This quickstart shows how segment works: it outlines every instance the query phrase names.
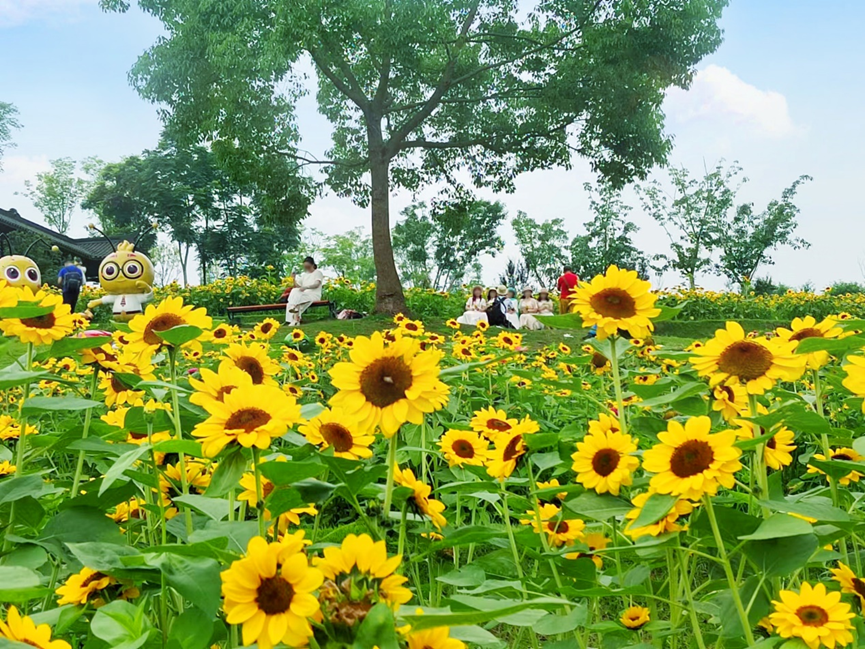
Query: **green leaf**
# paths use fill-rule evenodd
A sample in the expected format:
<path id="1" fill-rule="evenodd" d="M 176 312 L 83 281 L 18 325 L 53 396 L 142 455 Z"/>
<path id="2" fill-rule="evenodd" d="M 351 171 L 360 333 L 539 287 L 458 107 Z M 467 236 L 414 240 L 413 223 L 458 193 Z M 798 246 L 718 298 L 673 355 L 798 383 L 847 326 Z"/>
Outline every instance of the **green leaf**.
<path id="1" fill-rule="evenodd" d="M 131 467 L 144 455 L 149 452 L 151 448 L 149 443 L 144 443 L 120 456 L 106 472 L 99 490 L 101 496 L 116 480 L 120 479 L 124 472 Z"/>
<path id="2" fill-rule="evenodd" d="M 773 510 L 791 514 L 797 514 L 821 521 L 833 523 L 849 522 L 851 518 L 847 512 L 833 506 L 830 500 L 826 498 L 812 498 L 814 499 L 788 500 L 769 500 L 761 501 L 761 505 Z"/>
<path id="3" fill-rule="evenodd" d="M 292 485 L 298 482 L 319 476 L 325 471 L 327 467 L 315 459 L 311 458 L 306 460 L 298 461 L 278 462 L 272 461 L 260 464 L 260 470 L 263 476 L 269 480 L 275 485 L 279 486 Z"/>
<path id="4" fill-rule="evenodd" d="M 7 390 L 11 388 L 31 384 L 43 379 L 47 379 L 52 377 L 51 373 L 44 371 L 26 371 L 14 369 L 15 366 L 10 366 L 0 371 L 0 390 Z"/>
<path id="5" fill-rule="evenodd" d="M 71 338 L 69 337 L 55 341 L 49 349 L 39 353 L 36 357 L 38 361 L 43 361 L 49 358 L 62 358 L 70 356 L 81 350 L 95 348 L 111 342 L 112 338 L 109 336 L 94 336 L 90 337 Z"/>
<path id="6" fill-rule="evenodd" d="M 675 402 L 687 399 L 696 396 L 705 394 L 707 390 L 706 384 L 693 382 L 684 385 L 669 393 L 642 401 L 638 404 L 642 408 L 649 408 L 662 405 L 674 404 Z"/>
<path id="7" fill-rule="evenodd" d="M 569 313 L 571 314 L 543 316 L 541 319 L 544 325 L 552 329 L 559 329 L 578 330 L 587 329 L 581 317 L 575 313 Z"/>
<path id="8" fill-rule="evenodd" d="M 761 523 L 759 527 L 753 533 L 739 536 L 739 540 L 767 540 L 813 533 L 813 528 L 808 522 L 787 514 L 775 514 L 770 517 Z"/>
<path id="9" fill-rule="evenodd" d="M 632 525 L 635 529 L 653 524 L 666 516 L 676 503 L 677 497 L 670 495 L 654 493 L 650 495 L 644 506 L 642 507 L 639 515 Z"/>
<path id="10" fill-rule="evenodd" d="M 44 589 L 41 585 L 41 579 L 38 573 L 28 568 L 17 566 L 0 566 L 0 601 L 7 602 L 23 602 L 44 595 Z"/>
<path id="11" fill-rule="evenodd" d="M 484 582 L 485 578 L 485 572 L 477 566 L 470 564 L 457 570 L 449 572 L 436 578 L 440 582 L 463 588 L 478 586 Z"/>
<path id="12" fill-rule="evenodd" d="M 114 570 L 119 570 L 126 567 L 121 558 L 140 555 L 139 551 L 131 547 L 115 543 L 84 542 L 80 543 L 66 543 L 70 551 L 81 564 L 91 569 L 108 573 Z"/>
<path id="13" fill-rule="evenodd" d="M 49 314 L 54 312 L 55 306 L 41 306 L 35 302 L 31 303 L 19 302 L 18 306 L 10 307 L 4 307 L 0 308 L 0 319 L 18 319 L 35 318 Z"/>
<path id="14" fill-rule="evenodd" d="M 90 628 L 93 635 L 107 642 L 112 649 L 136 649 L 146 643 L 153 629 L 143 610 L 124 600 L 115 600 L 97 610 L 91 622 Z"/>
<path id="15" fill-rule="evenodd" d="M 204 494 L 209 497 L 219 497 L 228 493 L 237 486 L 248 466 L 248 459 L 243 455 L 241 447 L 237 447 L 230 451 L 218 465 L 214 473 L 210 483 Z"/>
<path id="16" fill-rule="evenodd" d="M 567 605 L 574 606 L 570 601 L 551 597 L 542 597 L 524 601 L 510 600 L 501 600 L 485 598 L 461 598 L 461 600 L 473 601 L 477 610 L 457 613 L 447 612 L 430 612 L 420 615 L 406 615 L 402 617 L 405 622 L 411 625 L 413 630 L 417 631 L 444 626 L 456 627 L 457 626 L 481 624 L 527 610 L 539 610 L 556 609 Z"/>
<path id="17" fill-rule="evenodd" d="M 189 494 L 174 497 L 173 501 L 187 506 L 207 516 L 215 521 L 219 521 L 227 517 L 229 510 L 229 501 L 224 499 L 216 498 L 194 494 Z M 235 502 L 235 508 L 239 505 Z"/>
<path id="18" fill-rule="evenodd" d="M 277 517 L 283 513 L 295 508 L 306 507 L 311 502 L 317 501 L 306 501 L 299 490 L 292 488 L 281 487 L 273 490 L 270 495 L 266 498 L 265 505 L 267 509 L 273 517 Z"/>
<path id="19" fill-rule="evenodd" d="M 385 603 L 378 603 L 371 609 L 357 631 L 355 642 L 351 645 L 351 649 L 372 649 L 376 647 L 380 649 L 399 649 L 400 645 L 397 637 L 395 621 L 391 610 Z"/>
<path id="20" fill-rule="evenodd" d="M 802 339 L 798 344 L 795 350 L 796 354 L 803 354 L 821 351 L 825 351 L 837 356 L 841 356 L 851 351 L 855 351 L 865 347 L 865 337 L 859 336 L 851 336 L 844 338 L 838 338 L 834 339 L 814 337 Z"/>
<path id="21" fill-rule="evenodd" d="M 199 557 L 190 557 L 169 553 L 147 556 L 147 564 L 158 568 L 166 578 L 167 583 L 192 604 L 212 618 L 217 613 L 220 603 L 220 567 L 218 562 L 211 558 Z"/>
<path id="22" fill-rule="evenodd" d="M 176 440 L 172 439 L 158 442 L 153 446 L 154 451 L 165 453 L 182 453 L 199 458 L 203 457 L 202 447 L 201 443 L 193 440 Z"/>
<path id="23" fill-rule="evenodd" d="M 116 523 L 105 515 L 101 510 L 87 507 L 73 507 L 59 512 L 47 522 L 39 538 L 43 541 L 51 541 L 65 543 L 78 543 L 99 541 L 113 543 L 123 543 L 123 538 Z"/>
<path id="24" fill-rule="evenodd" d="M 576 629 L 585 625 L 588 614 L 587 605 L 583 603 L 572 608 L 570 612 L 563 615 L 553 613 L 549 613 L 539 620 L 533 627 L 536 633 L 547 636 L 568 633 Z"/>
<path id="25" fill-rule="evenodd" d="M 744 545 L 742 551 L 757 565 L 758 569 L 764 572 L 769 576 L 787 576 L 806 565 L 818 547 L 818 539 L 813 533 L 799 536 L 784 537 L 758 541 L 750 541 Z"/>
<path id="26" fill-rule="evenodd" d="M 182 613 L 172 624 L 169 636 L 169 644 L 173 641 L 177 643 L 181 649 L 207 649 L 210 645 L 210 641 L 213 635 L 213 619 L 203 611 L 197 608 L 190 608 Z"/>
<path id="27" fill-rule="evenodd" d="M 662 305 L 655 305 L 661 310 L 660 314 L 651 319 L 654 322 L 662 322 L 671 320 L 677 317 L 690 301 L 687 300 L 680 303 L 674 307 Z"/>
<path id="28" fill-rule="evenodd" d="M 157 336 L 171 345 L 176 346 L 181 346 L 200 337 L 204 331 L 200 328 L 190 325 L 179 325 L 164 331 L 156 331 Z"/>
<path id="29" fill-rule="evenodd" d="M 854 471 L 865 473 L 865 463 L 859 462 L 853 462 L 842 460 L 819 460 L 812 457 L 808 462 L 808 465 L 818 468 L 832 478 L 839 479 Z"/>
<path id="30" fill-rule="evenodd" d="M 29 496 L 38 498 L 43 492 L 46 486 L 40 475 L 32 475 L 15 476 L 10 478 L 6 478 L 0 481 L 0 504 L 16 501 L 25 497 Z"/>
<path id="31" fill-rule="evenodd" d="M 598 521 L 605 521 L 611 518 L 623 516 L 634 508 L 631 504 L 619 498 L 608 495 L 599 495 L 594 492 L 586 492 L 564 503 L 565 507 L 579 514 Z"/>
<path id="32" fill-rule="evenodd" d="M 102 402 L 75 397 L 30 397 L 24 404 L 21 411 L 26 414 L 34 414 L 42 412 L 71 411 L 78 411 L 90 409 L 95 407 L 102 406 Z"/>

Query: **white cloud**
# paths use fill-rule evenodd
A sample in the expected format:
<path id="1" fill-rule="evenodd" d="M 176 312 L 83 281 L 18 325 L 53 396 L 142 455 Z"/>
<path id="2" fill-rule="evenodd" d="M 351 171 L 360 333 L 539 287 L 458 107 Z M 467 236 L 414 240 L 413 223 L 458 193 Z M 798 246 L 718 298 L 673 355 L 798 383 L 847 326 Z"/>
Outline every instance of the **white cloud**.
<path id="1" fill-rule="evenodd" d="M 799 130 L 790 116 L 786 97 L 781 93 L 770 90 L 762 90 L 744 81 L 728 69 L 717 65 L 710 65 L 696 73 L 692 85 L 687 91 L 677 88 L 670 89 L 664 106 L 668 115 L 674 122 L 684 123 L 698 121 L 708 121 L 729 127 L 744 127 L 751 133 L 773 138 L 782 138 L 793 134 Z"/>
<path id="2" fill-rule="evenodd" d="M 16 26 L 30 21 L 54 18 L 69 18 L 75 16 L 82 5 L 96 5 L 97 0 L 0 0 L 0 28 Z"/>

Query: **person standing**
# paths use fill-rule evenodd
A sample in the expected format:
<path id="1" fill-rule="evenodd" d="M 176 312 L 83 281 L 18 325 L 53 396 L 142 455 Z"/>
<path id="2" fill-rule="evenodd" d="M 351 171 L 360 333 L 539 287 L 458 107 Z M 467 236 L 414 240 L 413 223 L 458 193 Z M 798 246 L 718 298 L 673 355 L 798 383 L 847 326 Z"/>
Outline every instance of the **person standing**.
<path id="1" fill-rule="evenodd" d="M 69 305 L 73 314 L 76 310 L 77 304 L 81 289 L 84 284 L 84 276 L 79 267 L 73 261 L 69 258 L 59 272 L 58 277 L 58 286 L 61 287 L 63 303 Z"/>
<path id="2" fill-rule="evenodd" d="M 569 266 L 565 266 L 562 276 L 560 276 L 557 282 L 557 287 L 560 293 L 559 308 L 560 314 L 565 314 L 570 312 L 570 299 L 580 279 Z"/>
<path id="3" fill-rule="evenodd" d="M 318 269 L 313 257 L 306 257 L 303 262 L 303 271 L 299 276 L 293 275 L 293 288 L 288 296 L 285 319 L 286 325 L 295 326 L 300 324 L 302 313 L 313 303 L 321 300 L 324 277 L 322 271 Z"/>

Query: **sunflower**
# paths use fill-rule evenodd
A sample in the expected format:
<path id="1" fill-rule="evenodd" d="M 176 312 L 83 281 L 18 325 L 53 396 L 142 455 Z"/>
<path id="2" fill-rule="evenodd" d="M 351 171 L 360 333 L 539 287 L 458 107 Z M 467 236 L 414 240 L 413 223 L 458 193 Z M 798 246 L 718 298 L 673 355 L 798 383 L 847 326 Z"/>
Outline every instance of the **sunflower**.
<path id="1" fill-rule="evenodd" d="M 520 457 L 524 455 L 527 449 L 524 440 L 524 435 L 535 432 L 535 430 L 527 430 L 522 422 L 508 432 L 500 433 L 494 440 L 495 447 L 487 453 L 486 464 L 488 474 L 495 479 L 503 480 L 512 474 Z"/>
<path id="2" fill-rule="evenodd" d="M 620 330 L 626 330 L 634 337 L 645 337 L 654 328 L 650 318 L 660 315 L 660 309 L 654 307 L 657 296 L 651 292 L 651 284 L 639 278 L 636 271 L 620 269 L 612 264 L 603 275 L 598 275 L 589 282 L 582 282 L 575 292 L 571 302 L 571 310 L 579 314 L 587 328 L 597 325 L 597 337 L 602 340 L 611 335 L 615 335 Z"/>
<path id="3" fill-rule="evenodd" d="M 63 585 L 57 588 L 55 592 L 60 597 L 56 605 L 61 606 L 68 604 L 85 605 L 93 594 L 105 588 L 115 582 L 112 577 L 103 573 L 84 567 L 81 571 L 70 576 Z"/>
<path id="4" fill-rule="evenodd" d="M 303 541 L 295 535 L 283 541 L 269 544 L 262 537 L 253 537 L 249 542 L 246 554 L 221 574 L 226 620 L 229 624 L 242 625 L 242 639 L 245 646 L 256 643 L 260 649 L 271 649 L 280 642 L 290 646 L 303 646 L 313 633 L 309 620 L 320 612 L 319 602 L 313 593 L 321 586 L 324 576 L 320 570 L 310 566 L 303 550 Z"/>
<path id="5" fill-rule="evenodd" d="M 433 349 L 420 351 L 419 342 L 411 338 L 402 338 L 387 346 L 380 332 L 376 332 L 370 337 L 358 336 L 350 353 L 351 362 L 339 362 L 330 370 L 331 382 L 339 391 L 331 399 L 331 405 L 342 407 L 352 416 L 356 417 L 368 427 L 379 426 L 386 437 L 392 437 L 406 421 L 417 424 L 421 423 L 425 414 L 440 409 L 447 403 L 449 388 L 439 380 L 441 352 Z"/>
<path id="6" fill-rule="evenodd" d="M 838 460 L 852 462 L 860 462 L 864 457 L 852 448 L 838 448 L 836 449 L 830 449 L 830 460 Z M 850 483 L 859 481 L 863 474 L 854 470 L 837 480 L 838 484 L 842 486 L 848 486 Z M 815 466 L 809 465 L 807 472 L 813 474 L 821 474 L 825 475 L 825 472 Z M 827 460 L 824 454 L 814 453 L 813 459 L 822 460 Z"/>
<path id="7" fill-rule="evenodd" d="M 562 354 L 565 355 L 569 355 L 573 352 L 572 351 L 570 347 L 564 343 L 559 343 L 557 347 L 558 351 Z"/>
<path id="8" fill-rule="evenodd" d="M 455 330 L 459 330 L 460 326 L 459 322 L 455 319 L 451 318 L 446 321 L 445 325 L 449 328 Z"/>
<path id="9" fill-rule="evenodd" d="M 714 399 L 712 405 L 713 411 L 720 412 L 721 416 L 727 421 L 746 415 L 749 411 L 749 400 L 748 395 L 744 387 L 740 384 L 734 381 L 720 384 L 713 388 L 713 395 Z"/>
<path id="10" fill-rule="evenodd" d="M 735 446 L 736 432 L 729 430 L 710 435 L 711 419 L 705 416 L 688 418 L 684 426 L 676 420 L 669 420 L 667 431 L 658 434 L 659 443 L 644 453 L 643 466 L 646 471 L 657 474 L 651 479 L 651 487 L 661 493 L 675 495 L 696 500 L 705 494 L 715 495 L 719 487 L 732 488 L 735 482 L 734 475 L 742 466 L 739 460 L 742 451 Z"/>
<path id="11" fill-rule="evenodd" d="M 414 492 L 413 497 L 414 502 L 417 508 L 423 515 L 427 516 L 438 529 L 442 529 L 448 523 L 442 512 L 446 509 L 444 503 L 429 497 L 432 490 L 430 486 L 417 479 L 414 474 L 410 469 L 401 469 L 395 466 L 394 479 L 398 485 L 411 488 Z"/>
<path id="12" fill-rule="evenodd" d="M 860 397 L 865 397 L 865 357 L 861 356 L 848 356 L 846 359 L 847 362 L 843 368 L 847 376 L 842 382 L 843 386 L 856 395 Z M 865 400 L 863 400 L 862 407 L 863 412 L 865 412 Z"/>
<path id="13" fill-rule="evenodd" d="M 611 362 L 605 355 L 597 351 L 592 351 L 589 363 L 593 372 L 598 375 L 602 375 L 611 369 Z"/>
<path id="14" fill-rule="evenodd" d="M 775 330 L 778 338 L 784 341 L 794 341 L 798 344 L 802 340 L 809 338 L 820 338 L 829 339 L 836 338 L 842 335 L 842 329 L 837 326 L 837 318 L 830 316 L 818 323 L 811 315 L 804 318 L 794 318 L 789 329 L 780 327 Z M 818 369 L 828 363 L 830 356 L 827 351 L 817 351 L 805 354 L 807 366 L 812 369 Z"/>
<path id="15" fill-rule="evenodd" d="M 190 492 L 196 494 L 203 494 L 210 484 L 216 465 L 212 463 L 209 467 L 204 462 L 187 458 L 184 463 L 186 482 Z M 180 487 L 183 481 L 181 471 L 180 462 L 166 465 L 163 472 L 159 476 L 160 490 L 166 498 L 172 498 L 180 495 Z"/>
<path id="16" fill-rule="evenodd" d="M 307 362 L 303 353 L 297 350 L 291 349 L 287 349 L 282 356 L 282 361 L 293 367 L 305 366 Z"/>
<path id="17" fill-rule="evenodd" d="M 289 337 L 291 341 L 296 342 L 300 342 L 306 338 L 306 334 L 302 330 L 294 328 L 290 333 Z"/>
<path id="18" fill-rule="evenodd" d="M 792 453 L 797 448 L 794 443 L 795 435 L 792 431 L 782 426 L 765 442 L 763 456 L 765 464 L 770 468 L 776 470 L 780 470 L 791 464 L 793 459 Z M 738 432 L 737 436 L 741 439 L 752 439 L 754 435 L 751 425 L 745 424 Z"/>
<path id="19" fill-rule="evenodd" d="M 218 325 L 209 332 L 206 333 L 202 338 L 207 341 L 216 344 L 228 344 L 233 342 L 236 334 L 232 326 L 224 323 Z"/>
<path id="20" fill-rule="evenodd" d="M 332 335 L 326 332 L 322 331 L 317 334 L 315 338 L 315 342 L 317 346 L 321 347 L 325 347 L 331 343 Z"/>
<path id="21" fill-rule="evenodd" d="M 849 566 L 839 560 L 837 569 L 830 569 L 834 580 L 840 584 L 842 592 L 854 595 L 859 599 L 861 607 L 865 607 L 865 580 L 858 578 Z"/>
<path id="22" fill-rule="evenodd" d="M 438 444 L 450 467 L 467 465 L 480 466 L 484 464 L 489 442 L 477 433 L 472 431 L 450 429 L 440 439 Z"/>
<path id="23" fill-rule="evenodd" d="M 228 346 L 224 353 L 227 358 L 251 377 L 253 384 L 262 384 L 275 385 L 274 375 L 278 374 L 281 370 L 279 363 L 268 355 L 268 346 L 263 343 L 252 343 L 248 345 L 241 343 L 235 343 Z"/>
<path id="24" fill-rule="evenodd" d="M 514 333 L 507 331 L 500 332 L 494 340 L 495 346 L 501 349 L 510 350 L 514 350 L 521 346 L 522 342 L 522 334 Z"/>
<path id="25" fill-rule="evenodd" d="M 322 449 L 333 448 L 334 456 L 355 460 L 372 457 L 370 446 L 375 440 L 373 431 L 363 427 L 362 422 L 351 416 L 342 408 L 336 407 L 329 409 L 325 408 L 322 412 L 307 423 L 299 427 L 299 431 L 306 439 L 310 443 Z"/>
<path id="26" fill-rule="evenodd" d="M 120 523 L 127 522 L 131 519 L 140 519 L 144 517 L 144 513 L 137 498 L 132 497 L 129 501 L 118 503 L 113 514 L 108 515 L 113 521 Z"/>
<path id="27" fill-rule="evenodd" d="M 609 433 L 616 433 L 620 432 L 620 422 L 618 418 L 604 413 L 599 413 L 597 420 L 590 420 L 588 423 L 588 435 L 601 435 Z"/>
<path id="28" fill-rule="evenodd" d="M 340 546 L 332 546 L 324 548 L 322 557 L 313 558 L 313 564 L 323 573 L 325 581 L 321 591 L 322 611 L 327 621 L 338 626 L 353 626 L 361 621 L 371 607 L 378 603 L 385 603 L 394 611 L 413 597 L 411 591 L 403 585 L 409 580 L 396 572 L 402 561 L 402 554 L 388 557 L 386 541 L 375 541 L 367 534 L 356 535 L 350 534 L 345 537 Z"/>
<path id="29" fill-rule="evenodd" d="M 529 510 L 525 512 L 527 517 L 519 522 L 524 525 L 529 525 L 538 533 L 544 532 L 551 547 L 569 546 L 584 536 L 585 522 L 579 519 L 563 520 L 561 508 L 553 504 L 546 503 L 539 506 L 539 511 Z"/>
<path id="30" fill-rule="evenodd" d="M 780 601 L 773 601 L 774 612 L 770 614 L 770 621 L 776 628 L 776 632 L 783 638 L 799 637 L 811 649 L 818 649 L 821 644 L 831 649 L 837 645 L 843 647 L 853 642 L 851 619 L 856 616 L 850 610 L 850 605 L 841 602 L 841 592 L 827 592 L 825 585 L 820 583 L 813 587 L 805 581 L 798 592 L 787 590 L 780 591 Z"/>
<path id="31" fill-rule="evenodd" d="M 589 558 L 594 564 L 597 570 L 603 569 L 603 559 L 597 552 L 604 550 L 612 541 L 601 532 L 587 532 L 581 541 L 589 549 L 588 553 L 581 552 L 571 553 L 565 553 L 565 559 L 574 560 L 581 558 Z"/>
<path id="32" fill-rule="evenodd" d="M 300 525 L 300 517 L 303 515 L 316 516 L 318 511 L 312 503 L 306 506 L 293 508 L 280 514 L 277 518 L 276 526 L 279 532 L 286 532 L 290 525 Z M 236 499 L 247 502 L 252 507 L 258 507 L 258 499 L 256 482 L 254 473 L 248 472 L 241 477 L 239 483 L 242 490 Z M 265 477 L 261 476 L 261 483 L 262 499 L 266 500 L 273 491 L 275 487 L 273 483 Z M 262 516 L 266 522 L 272 520 L 272 513 L 265 508 Z M 287 462 L 286 456 L 278 456 L 276 462 Z"/>
<path id="33" fill-rule="evenodd" d="M 135 316 L 129 323 L 130 330 L 129 343 L 131 350 L 142 353 L 152 353 L 167 344 L 158 334 L 178 326 L 185 325 L 196 327 L 204 331 L 209 330 L 212 326 L 212 319 L 203 308 L 196 308 L 191 305 L 184 306 L 182 297 L 169 297 L 156 306 L 148 305 L 144 313 Z M 197 339 L 187 342 L 182 346 L 189 346 L 198 345 Z"/>
<path id="34" fill-rule="evenodd" d="M 276 320 L 272 318 L 267 318 L 254 326 L 253 331 L 257 339 L 264 340 L 269 340 L 275 336 L 279 329 L 280 323 Z"/>
<path id="35" fill-rule="evenodd" d="M 409 633 L 407 637 L 408 645 L 408 649 L 466 649 L 465 643 L 457 639 L 450 637 L 450 627 L 438 627 Z"/>
<path id="36" fill-rule="evenodd" d="M 3 460 L 5 461 L 0 461 L 0 477 L 11 475 L 17 472 L 17 467 L 7 460 Z"/>
<path id="37" fill-rule="evenodd" d="M 452 349 L 451 353 L 454 358 L 465 361 L 469 361 L 475 359 L 476 357 L 475 351 L 471 345 L 459 344 L 455 344 Z"/>
<path id="38" fill-rule="evenodd" d="M 36 625 L 30 617 L 21 615 L 15 606 L 10 606 L 7 611 L 5 621 L 0 619 L 0 637 L 12 641 L 40 649 L 71 649 L 70 644 L 62 640 L 51 640 L 51 627 L 47 624 Z"/>
<path id="39" fill-rule="evenodd" d="M 647 385 L 645 386 L 654 385 L 659 379 L 659 375 L 655 374 L 645 374 L 643 375 L 639 375 L 634 378 L 634 383 L 638 385 Z"/>
<path id="40" fill-rule="evenodd" d="M 426 340 L 427 343 L 435 345 L 443 344 L 446 342 L 446 338 L 440 334 L 434 333 L 428 333 Z"/>
<path id="41" fill-rule="evenodd" d="M 17 305 L 22 307 L 26 304 L 53 309 L 46 314 L 25 318 L 0 318 L 0 328 L 5 336 L 16 337 L 23 343 L 31 343 L 37 345 L 47 345 L 72 333 L 74 324 L 70 306 L 63 303 L 60 295 L 39 290 L 35 293 L 28 287 L 21 287 L 16 293 L 18 300 Z"/>
<path id="42" fill-rule="evenodd" d="M 609 492 L 617 497 L 622 486 L 632 485 L 632 474 L 639 465 L 639 460 L 631 455 L 637 451 L 637 445 L 629 434 L 618 432 L 609 431 L 587 434 L 582 441 L 577 443 L 577 451 L 570 456 L 574 461 L 571 469 L 577 473 L 577 481 L 588 489 L 593 489 L 600 494 Z"/>
<path id="43" fill-rule="evenodd" d="M 105 404 L 109 407 L 133 403 L 144 397 L 144 391 L 136 390 L 119 375 L 126 374 L 136 376 L 146 381 L 155 380 L 154 367 L 150 361 L 149 357 L 130 353 L 125 348 L 117 360 L 111 363 L 112 369 L 105 372 L 100 379 L 99 386 L 103 392 Z"/>
<path id="44" fill-rule="evenodd" d="M 741 325 L 735 322 L 728 321 L 725 329 L 718 329 L 714 338 L 710 340 L 701 348 L 696 350 L 690 362 L 701 376 L 709 376 L 712 387 L 731 380 L 737 381 L 744 385 L 748 394 L 762 394 L 773 387 L 776 381 L 794 381 L 800 378 L 805 369 L 806 360 L 804 356 L 796 356 L 795 351 L 798 341 L 785 341 L 775 338 L 770 340 L 763 337 L 747 338 Z"/>
<path id="45" fill-rule="evenodd" d="M 554 478 L 548 481 L 540 481 L 536 482 L 536 486 L 537 490 L 549 489 L 561 486 L 559 480 Z M 567 492 L 559 492 L 555 494 L 555 498 L 561 501 L 566 499 L 568 494 Z"/>
<path id="46" fill-rule="evenodd" d="M 641 606 L 631 606 L 623 613 L 619 619 L 624 626 L 631 630 L 638 630 L 650 622 L 650 610 Z"/>
<path id="47" fill-rule="evenodd" d="M 249 375 L 230 361 L 224 359 L 215 372 L 206 368 L 199 369 L 200 379 L 189 378 L 189 382 L 195 391 L 189 398 L 191 403 L 203 407 L 211 401 L 222 403 L 226 395 L 238 387 L 252 386 L 252 380 Z"/>
<path id="48" fill-rule="evenodd" d="M 420 336 L 424 334 L 424 326 L 422 322 L 405 318 L 399 324 L 399 331 L 403 334 L 409 336 Z"/>
<path id="49" fill-rule="evenodd" d="M 7 415 L 0 415 L 0 441 L 4 441 L 12 439 L 18 439 L 21 434 L 21 424 L 11 416 Z M 26 424 L 26 435 L 38 434 L 38 430 L 34 425 Z"/>
<path id="50" fill-rule="evenodd" d="M 484 332 L 488 330 L 490 325 L 487 321 L 483 320 L 479 320 L 475 325 L 477 332 Z"/>
<path id="51" fill-rule="evenodd" d="M 634 496 L 631 501 L 635 508 L 626 514 L 626 519 L 630 521 L 625 528 L 625 533 L 635 540 L 643 536 L 658 536 L 662 534 L 678 532 L 685 528 L 676 523 L 678 519 L 689 514 L 693 511 L 695 504 L 685 499 L 678 499 L 666 516 L 654 523 L 646 526 L 636 528 L 632 527 L 633 523 L 639 516 L 653 492 L 649 491 Z"/>
<path id="52" fill-rule="evenodd" d="M 197 424 L 192 432 L 193 436 L 202 438 L 203 451 L 207 457 L 215 457 L 228 443 L 237 443 L 244 447 L 269 448 L 272 439 L 284 435 L 288 427 L 300 421 L 300 409 L 295 400 L 279 388 L 267 385 L 251 385 L 238 387 L 225 395 L 222 403 L 213 400 L 203 406 L 210 416 L 203 422 Z"/>
<path id="53" fill-rule="evenodd" d="M 287 383 L 283 385 L 283 391 L 290 396 L 296 399 L 301 398 L 303 394 L 303 390 L 299 387 L 292 384 Z"/>

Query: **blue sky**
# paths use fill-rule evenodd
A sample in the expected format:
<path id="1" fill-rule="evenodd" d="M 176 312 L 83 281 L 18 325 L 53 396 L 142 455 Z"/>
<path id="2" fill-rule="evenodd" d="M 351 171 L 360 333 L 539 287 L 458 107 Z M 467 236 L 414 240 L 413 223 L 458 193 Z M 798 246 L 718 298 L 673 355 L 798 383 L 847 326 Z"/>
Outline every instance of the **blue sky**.
<path id="1" fill-rule="evenodd" d="M 807 251 L 779 251 L 776 266 L 759 273 L 796 286 L 811 280 L 818 288 L 839 279 L 865 280 L 865 220 L 858 189 L 865 172 L 861 147 L 865 130 L 861 116 L 865 87 L 860 82 L 865 56 L 859 28 L 865 19 L 865 1 L 846 0 L 732 0 L 723 20 L 725 41 L 716 53 L 701 63 L 691 91 L 672 91 L 665 105 L 668 131 L 676 137 L 671 162 L 697 171 L 722 159 L 739 161 L 750 179 L 740 197 L 763 205 L 802 173 L 815 177 L 800 193 L 801 219 L 799 234 L 813 244 Z M 156 145 L 160 128 L 155 107 L 142 100 L 128 84 L 127 73 L 138 56 L 160 35 L 159 23 L 135 10 L 125 15 L 102 14 L 95 0 L 0 0 L 0 100 L 16 104 L 24 128 L 15 133 L 17 148 L 7 151 L 0 177 L 0 208 L 16 207 L 25 217 L 37 217 L 27 198 L 14 194 L 53 158 L 98 156 L 109 162 Z M 585 163 L 572 169 L 537 172 L 519 178 L 516 193 L 500 197 L 512 215 L 522 209 L 538 220 L 561 217 L 575 235 L 588 216 L 582 183 L 593 178 Z M 315 203 L 307 224 L 330 233 L 368 224 L 368 214 L 342 199 L 327 195 Z M 306 97 L 299 106 L 298 119 L 305 148 L 321 154 L 327 146 L 327 123 L 316 111 L 313 97 Z M 632 217 L 641 226 L 640 245 L 651 253 L 664 252 L 666 240 L 658 227 L 636 209 Z M 501 228 L 509 245 L 501 256 L 484 261 L 491 279 L 508 255 L 516 257 L 509 226 Z M 434 188 L 416 197 L 404 192 L 393 197 L 394 215 L 415 198 L 431 198 Z M 75 226 L 80 233 L 89 217 L 79 213 Z M 666 287 L 676 283 L 674 276 L 656 279 Z M 705 278 L 702 284 L 719 288 L 718 281 Z"/>

